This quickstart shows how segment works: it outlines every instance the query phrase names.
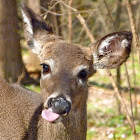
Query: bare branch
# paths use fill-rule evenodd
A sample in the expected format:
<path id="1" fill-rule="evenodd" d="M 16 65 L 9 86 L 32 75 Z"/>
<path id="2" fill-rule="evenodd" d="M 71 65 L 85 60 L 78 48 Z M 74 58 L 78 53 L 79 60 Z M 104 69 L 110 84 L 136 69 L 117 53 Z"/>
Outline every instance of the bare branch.
<path id="1" fill-rule="evenodd" d="M 88 36 L 92 43 L 95 42 L 95 38 L 93 36 L 91 32 L 87 26 L 84 19 L 81 14 L 78 14 L 77 17 L 84 28 Z M 78 11 L 74 8 L 68 5 L 61 0 L 60 1 L 63 5 L 69 9 L 74 10 L 72 11 L 76 12 Z M 59 0 L 55 0 L 57 1 Z"/>
<path id="2" fill-rule="evenodd" d="M 139 44 L 138 37 L 136 30 L 136 28 L 134 16 L 132 10 L 131 4 L 130 0 L 125 0 L 126 4 L 126 7 L 127 9 L 130 22 L 131 28 L 133 34 L 134 44 L 136 47 L 137 48 L 139 48 Z"/>
<path id="3" fill-rule="evenodd" d="M 68 16 L 68 41 L 71 42 L 72 40 L 72 20 L 71 9 L 69 9 Z M 73 6 L 72 5 L 73 0 L 69 0 L 69 6 Z"/>
<path id="4" fill-rule="evenodd" d="M 117 96 L 117 97 L 121 103 L 122 105 L 122 107 L 125 112 L 126 117 L 133 131 L 134 137 L 135 135 L 135 140 L 139 140 L 138 135 L 136 132 L 134 121 L 131 119 L 133 118 L 131 118 L 126 105 L 122 97 L 121 96 L 121 95 L 115 82 L 114 78 L 111 73 L 110 71 L 107 71 L 111 81 L 113 87 Z"/>
<path id="5" fill-rule="evenodd" d="M 117 29 L 114 22 L 112 17 L 111 14 L 111 13 L 107 4 L 106 0 L 103 0 L 108 11 L 109 16 L 113 24 L 114 30 L 117 31 Z"/>
<path id="6" fill-rule="evenodd" d="M 130 117 L 130 115 L 127 109 L 127 106 L 126 106 L 124 101 L 122 100 L 121 93 L 119 90 L 120 89 L 116 86 L 118 85 L 116 84 L 114 79 L 110 71 L 108 71 L 108 73 L 112 82 L 112 84 L 114 88 L 114 89 L 116 92 L 116 94 L 118 98 L 122 105 L 124 111 L 125 109 L 126 113 L 125 113 L 129 123 L 130 124 L 133 131 L 134 137 L 135 135 L 135 140 L 138 140 L 138 134 L 136 132 L 134 121 L 133 115 L 133 111 L 132 96 L 131 89 L 130 80 L 127 69 L 127 66 L 125 62 L 125 67 L 127 80 L 129 89 L 130 102 L 131 110 L 131 116 L 133 117 Z M 103 0 L 105 4 L 109 14 L 111 20 L 113 24 L 113 26 L 115 30 L 116 32 L 117 30 L 117 29 L 114 22 L 112 17 L 111 14 L 111 13 L 106 2 L 106 0 Z"/>
<path id="7" fill-rule="evenodd" d="M 128 91 L 129 90 L 130 104 L 131 110 L 132 119 L 134 119 L 133 116 L 134 118 L 133 114 L 133 110 L 132 97 L 131 88 L 130 79 L 128 73 L 127 66 L 125 62 L 125 68 L 127 80 L 128 84 L 128 89 L 129 87 Z"/>
<path id="8" fill-rule="evenodd" d="M 44 11 L 46 12 L 44 13 L 40 16 L 46 15 L 46 17 L 48 13 L 58 16 L 64 16 L 70 14 L 68 12 L 58 13 L 54 12 L 50 10 L 51 8 L 48 10 L 45 8 L 41 6 L 39 7 Z M 97 10 L 98 9 L 93 9 L 95 10 L 85 10 L 81 11 L 71 12 L 71 14 L 76 14 L 87 13 L 88 14 Z"/>

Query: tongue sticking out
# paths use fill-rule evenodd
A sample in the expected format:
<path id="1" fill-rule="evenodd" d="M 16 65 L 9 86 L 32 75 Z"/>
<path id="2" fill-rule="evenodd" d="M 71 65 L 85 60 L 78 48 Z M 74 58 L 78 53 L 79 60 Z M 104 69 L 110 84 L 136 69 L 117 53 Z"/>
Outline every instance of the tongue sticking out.
<path id="1" fill-rule="evenodd" d="M 49 122 L 52 122 L 58 119 L 60 116 L 59 114 L 54 113 L 47 109 L 46 109 L 42 111 L 42 117 Z"/>

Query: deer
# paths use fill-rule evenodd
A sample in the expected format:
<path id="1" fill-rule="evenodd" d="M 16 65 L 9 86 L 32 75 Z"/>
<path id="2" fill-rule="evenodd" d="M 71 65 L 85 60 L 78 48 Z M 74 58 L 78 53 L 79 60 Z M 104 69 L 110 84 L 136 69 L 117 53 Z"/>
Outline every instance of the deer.
<path id="1" fill-rule="evenodd" d="M 50 26 L 43 19 L 27 6 L 23 2 L 21 5 L 21 11 L 23 19 L 24 27 L 25 38 L 29 47 L 31 48 L 32 52 L 37 54 L 39 58 L 42 67 L 40 83 L 41 90 L 41 94 L 38 94 L 18 85 L 14 84 L 10 84 L 0 78 L 0 91 L 1 89 L 0 108 L 1 112 L 0 119 L 0 139 L 5 140 L 67 140 L 86 140 L 87 124 L 87 111 L 86 107 L 88 95 L 88 78 L 92 76 L 99 69 L 110 69 L 117 68 L 127 60 L 130 54 L 131 50 L 132 37 L 132 33 L 128 31 L 115 32 L 107 35 L 98 40 L 96 43 L 90 45 L 91 49 L 87 49 L 78 44 L 69 43 L 65 41 L 59 36 L 54 35 Z"/>

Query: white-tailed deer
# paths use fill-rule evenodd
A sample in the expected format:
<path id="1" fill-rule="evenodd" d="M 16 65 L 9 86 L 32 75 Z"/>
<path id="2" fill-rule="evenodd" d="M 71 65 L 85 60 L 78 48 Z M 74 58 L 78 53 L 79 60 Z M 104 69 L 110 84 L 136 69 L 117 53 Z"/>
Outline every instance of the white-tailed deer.
<path id="1" fill-rule="evenodd" d="M 42 95 L 38 95 L 35 93 L 20 87 L 16 85 L 10 85 L 2 80 L 0 80 L 1 97 L 0 102 L 1 115 L 0 116 L 0 139 L 13 140 L 34 140 L 38 139 L 43 140 L 86 140 L 87 120 L 87 114 L 86 105 L 88 94 L 88 90 L 87 81 L 89 77 L 93 75 L 98 68 L 105 68 L 110 69 L 118 67 L 124 62 L 126 61 L 129 56 L 131 50 L 132 34 L 129 32 L 118 32 L 110 34 L 104 37 L 98 41 L 93 45 L 90 53 L 88 52 L 79 45 L 68 43 L 62 40 L 61 37 L 53 35 L 50 29 L 43 19 L 37 15 L 24 4 L 22 4 L 21 8 L 22 12 L 25 30 L 25 36 L 27 41 L 33 52 L 37 54 L 41 62 L 42 68 L 40 84 L 42 92 L 41 91 Z"/>

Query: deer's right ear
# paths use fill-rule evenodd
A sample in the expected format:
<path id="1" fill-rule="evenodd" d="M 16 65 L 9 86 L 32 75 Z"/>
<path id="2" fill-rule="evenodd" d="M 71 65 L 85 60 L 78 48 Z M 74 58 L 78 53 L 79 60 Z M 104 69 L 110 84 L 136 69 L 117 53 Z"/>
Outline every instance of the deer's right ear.
<path id="1" fill-rule="evenodd" d="M 126 61 L 130 54 L 131 50 L 132 37 L 132 33 L 131 32 L 123 31 L 121 32 L 117 32 L 109 34 L 106 36 L 102 38 L 93 45 L 92 46 L 92 53 L 94 61 L 94 69 L 111 69 L 119 67 L 120 65 Z"/>
<path id="2" fill-rule="evenodd" d="M 52 31 L 50 27 L 48 27 L 48 26 L 42 18 L 36 14 L 29 8 L 23 3 L 21 5 L 21 9 L 24 25 L 24 31 L 25 37 L 28 43 L 29 47 L 31 47 L 32 51 L 37 54 L 39 54 L 40 53 L 41 45 L 37 37 L 35 36 L 40 36 L 38 35 L 42 33 L 42 32 L 46 34 L 48 33 L 52 33 Z"/>

